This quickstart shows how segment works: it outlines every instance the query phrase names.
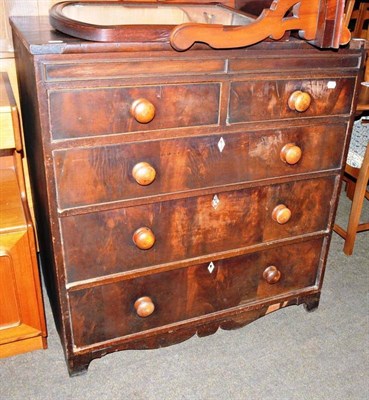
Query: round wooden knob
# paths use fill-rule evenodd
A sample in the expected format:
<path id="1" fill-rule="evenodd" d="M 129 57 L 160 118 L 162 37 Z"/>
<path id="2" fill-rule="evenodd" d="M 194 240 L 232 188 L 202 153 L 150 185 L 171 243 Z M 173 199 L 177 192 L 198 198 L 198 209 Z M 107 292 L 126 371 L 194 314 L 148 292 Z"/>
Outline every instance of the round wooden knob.
<path id="1" fill-rule="evenodd" d="M 134 166 L 132 170 L 132 174 L 137 183 L 144 186 L 149 185 L 154 181 L 156 176 L 156 172 L 155 170 L 149 163 L 145 162 L 140 162 Z"/>
<path id="2" fill-rule="evenodd" d="M 138 248 L 144 250 L 150 249 L 154 244 L 155 242 L 155 236 L 153 232 L 149 228 L 145 227 L 141 227 L 135 231 L 133 235 L 133 241 Z"/>
<path id="3" fill-rule="evenodd" d="M 276 266 L 270 266 L 266 268 L 263 273 L 263 277 L 269 284 L 273 284 L 277 283 L 280 279 L 281 277 L 281 273 Z"/>
<path id="4" fill-rule="evenodd" d="M 146 296 L 145 296 L 136 300 L 134 304 L 134 307 L 138 316 L 143 317 L 147 317 L 151 315 L 154 311 L 155 310 L 155 306 L 153 302 L 150 297 Z"/>
<path id="5" fill-rule="evenodd" d="M 135 100 L 132 105 L 130 110 L 132 115 L 136 120 L 138 122 L 143 124 L 148 123 L 154 118 L 155 114 L 155 107 L 151 102 L 146 99 L 142 98 Z"/>
<path id="6" fill-rule="evenodd" d="M 293 143 L 287 143 L 282 149 L 280 153 L 280 157 L 282 161 L 288 164 L 293 165 L 299 162 L 302 156 L 302 152 L 301 148 Z"/>
<path id="7" fill-rule="evenodd" d="M 272 217 L 274 221 L 275 221 L 279 224 L 284 224 L 288 222 L 290 220 L 291 216 L 291 210 L 284 205 L 285 204 L 280 204 L 275 207 L 272 213 Z"/>
<path id="8" fill-rule="evenodd" d="M 309 93 L 301 91 L 295 91 L 290 96 L 288 101 L 288 105 L 291 110 L 301 112 L 305 112 L 309 107 L 311 103 L 311 97 Z"/>

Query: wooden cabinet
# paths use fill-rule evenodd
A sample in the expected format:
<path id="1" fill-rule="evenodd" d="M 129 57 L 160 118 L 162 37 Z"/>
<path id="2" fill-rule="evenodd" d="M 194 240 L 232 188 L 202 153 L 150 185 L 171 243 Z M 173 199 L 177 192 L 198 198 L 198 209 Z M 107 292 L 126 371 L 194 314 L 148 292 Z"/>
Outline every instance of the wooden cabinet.
<path id="1" fill-rule="evenodd" d="M 268 41 L 246 48 L 217 51 L 201 44 L 183 52 L 174 51 L 168 42 L 150 43 L 102 43 L 81 41 L 51 30 L 46 19 L 13 19 L 13 25 L 27 149 L 34 190 L 41 250 L 57 322 L 71 375 L 84 371 L 92 359 L 117 350 L 154 348 L 180 342 L 196 334 L 203 336 L 214 332 L 220 327 L 227 329 L 240 327 L 272 311 L 294 304 L 304 304 L 308 310 L 318 307 L 345 154 L 354 116 L 356 91 L 364 54 L 360 40 L 338 51 L 320 50 L 296 38 L 278 42 Z"/>
<path id="2" fill-rule="evenodd" d="M 9 149 L 3 142 L 3 147 L 0 151 L 0 358 L 37 349 L 46 348 L 46 330 L 42 299 L 33 225 L 31 219 L 25 193 L 21 156 L 10 143 Z M 21 146 L 17 111 L 6 74 L 2 72 L 0 84 L 2 96 L 1 115 L 1 128 L 8 126 L 12 129 L 11 135 L 19 150 Z M 4 129 L 1 134 L 7 134 Z M 5 125 L 8 120 L 10 125 Z"/>

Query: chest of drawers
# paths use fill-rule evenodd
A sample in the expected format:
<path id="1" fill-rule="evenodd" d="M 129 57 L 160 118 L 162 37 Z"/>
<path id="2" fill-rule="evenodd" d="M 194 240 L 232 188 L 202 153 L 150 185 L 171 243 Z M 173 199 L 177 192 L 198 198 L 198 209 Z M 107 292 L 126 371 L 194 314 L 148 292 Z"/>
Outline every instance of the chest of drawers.
<path id="1" fill-rule="evenodd" d="M 339 51 L 321 51 L 295 38 L 285 42 L 267 42 L 237 50 L 215 50 L 199 45 L 186 52 L 176 52 L 163 44 L 120 44 L 85 42 L 52 32 L 46 20 L 13 20 L 23 119 L 35 200 L 41 253 L 50 298 L 71 375 L 86 370 L 91 360 L 116 350 L 156 348 L 180 342 L 196 334 L 202 336 L 214 333 L 218 328 L 235 329 L 282 307 L 304 304 L 308 310 L 318 307 L 345 154 L 353 120 L 358 79 L 364 57 L 360 40 Z"/>

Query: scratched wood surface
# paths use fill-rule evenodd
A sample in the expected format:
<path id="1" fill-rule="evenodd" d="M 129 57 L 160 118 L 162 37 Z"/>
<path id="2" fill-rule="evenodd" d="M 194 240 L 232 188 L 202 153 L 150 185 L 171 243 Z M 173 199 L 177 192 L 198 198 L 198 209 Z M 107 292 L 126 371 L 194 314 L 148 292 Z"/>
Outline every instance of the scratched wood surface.
<path id="1" fill-rule="evenodd" d="M 359 70 L 364 54 L 358 42 L 336 52 L 318 50 L 304 41 L 291 37 L 289 41 L 266 42 L 241 50 L 218 51 L 200 46 L 183 53 L 150 42 L 129 44 L 84 42 L 55 33 L 45 19 L 16 20 L 14 31 L 26 142 L 32 179 L 45 277 L 51 296 L 71 375 L 84 372 L 92 359 L 117 350 L 161 347 L 180 342 L 196 334 L 202 336 L 214 333 L 218 328 L 231 329 L 242 326 L 272 311 L 294 304 L 305 304 L 308 310 L 318 307 L 343 162 L 353 119 Z M 155 179 L 148 185 L 138 184 L 133 173 L 134 166 L 142 161 L 150 164 L 156 171 Z M 132 103 L 147 96 L 155 108 L 154 116 L 147 124 L 135 121 L 152 108 L 145 101 L 143 114 L 131 114 Z M 281 149 L 291 143 L 302 157 L 288 166 L 281 158 Z M 291 110 L 290 91 L 303 93 L 304 111 Z M 137 231 L 144 232 L 152 242 L 150 249 L 142 250 L 142 240 Z M 290 218 L 283 224 L 275 220 L 275 208 Z M 49 44 L 48 40 L 63 37 L 63 43 Z M 165 93 L 165 102 L 157 103 L 159 93 Z M 221 152 L 218 146 L 221 136 L 226 144 Z M 212 273 L 208 268 L 212 261 L 215 265 Z M 147 317 L 136 315 L 143 310 Z"/>

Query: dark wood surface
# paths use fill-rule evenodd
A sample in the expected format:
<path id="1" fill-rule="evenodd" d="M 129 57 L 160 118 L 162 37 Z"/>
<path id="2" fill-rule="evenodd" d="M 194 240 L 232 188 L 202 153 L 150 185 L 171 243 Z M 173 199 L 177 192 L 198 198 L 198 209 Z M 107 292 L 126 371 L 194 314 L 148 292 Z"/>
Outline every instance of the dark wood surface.
<path id="1" fill-rule="evenodd" d="M 200 256 L 242 248 L 270 241 L 326 230 L 332 194 L 335 181 L 334 177 L 313 180 L 292 182 L 281 185 L 275 185 L 222 193 L 218 192 L 219 204 L 215 210 L 212 204 L 212 195 L 148 204 L 136 207 L 121 208 L 103 212 L 62 218 L 61 225 L 68 282 L 73 282 L 153 266 L 188 259 L 194 259 Z M 141 250 L 133 243 L 132 236 L 139 227 L 149 227 L 157 238 L 152 248 L 148 250 Z M 293 212 L 289 222 L 282 226 L 272 219 L 273 209 L 279 204 L 284 204 Z"/>
<path id="2" fill-rule="evenodd" d="M 125 88 L 81 89 L 66 91 L 50 91 L 49 96 L 51 111 L 51 126 L 53 139 L 58 140 L 79 137 L 130 132 L 217 124 L 219 107 L 220 85 L 216 83 L 212 84 L 153 86 Z M 137 100 L 143 98 L 151 102 L 155 108 L 155 115 L 149 123 L 139 123 L 130 112 L 132 104 Z M 61 109 L 66 111 L 62 114 L 57 110 Z M 94 108 L 96 104 L 100 104 L 98 108 Z"/>
<path id="3" fill-rule="evenodd" d="M 228 309 L 259 300 L 314 286 L 319 262 L 322 239 L 302 243 L 300 244 L 281 247 L 265 251 L 223 260 L 214 260 L 214 269 L 210 272 L 206 263 L 172 271 L 164 272 L 108 285 L 71 292 L 71 305 L 74 345 L 80 347 L 93 344 L 167 325 Z M 134 308 L 135 300 L 143 296 L 150 296 L 156 308 L 151 315 L 145 318 L 138 316 Z M 270 285 L 263 277 L 263 272 L 269 265 L 276 265 L 281 274 L 279 282 Z"/>
<path id="4" fill-rule="evenodd" d="M 346 78 L 336 79 L 332 75 L 332 78 L 326 79 L 313 79 L 297 80 L 290 78 L 284 81 L 275 79 L 271 81 L 259 80 L 236 82 L 232 82 L 231 86 L 229 118 L 229 123 L 234 123 L 252 121 L 264 120 L 268 119 L 272 120 L 282 118 L 302 118 L 316 116 L 346 114 L 350 112 L 351 100 L 349 93 L 355 80 L 354 78 Z M 304 112 L 300 112 L 290 109 L 288 105 L 288 98 L 297 90 L 309 93 L 312 99 L 310 106 Z M 329 88 L 329 84 L 334 85 L 334 90 Z M 260 96 L 255 96 L 256 92 Z"/>
<path id="5" fill-rule="evenodd" d="M 54 155 L 54 163 L 59 209 L 64 210 L 96 204 L 133 199 L 141 199 L 168 193 L 187 191 L 195 189 L 247 182 L 253 182 L 260 179 L 275 178 L 325 170 L 336 170 L 340 168 L 341 158 L 341 149 L 344 145 L 346 124 L 331 124 L 327 130 L 323 125 L 312 124 L 308 127 L 298 127 L 280 130 L 268 130 L 244 133 L 234 133 L 196 137 L 94 147 L 77 147 L 66 150 L 55 150 Z M 145 162 L 151 165 L 156 171 L 155 179 L 148 185 L 142 186 L 137 183 L 133 175 L 133 167 L 141 162 Z M 292 142 L 302 150 L 301 160 L 292 166 L 281 159 L 281 152 L 285 145 Z M 219 150 L 223 140 L 224 148 Z"/>
<path id="6" fill-rule="evenodd" d="M 219 328 L 234 329 L 287 305 L 305 304 L 308 310 L 318 306 L 343 164 L 354 115 L 358 73 L 363 60 L 362 41 L 336 52 L 319 50 L 302 41 L 264 42 L 246 49 L 223 51 L 196 46 L 188 52 L 178 53 L 166 46 L 146 43 L 122 44 L 85 42 L 53 32 L 43 19 L 36 21 L 32 19 L 13 21 L 23 122 L 36 209 L 41 254 L 50 298 L 71 375 L 83 372 L 92 359 L 117 350 L 151 348 L 177 343 L 197 334 L 201 336 L 213 333 Z M 136 122 L 131 103 L 143 97 L 155 106 L 153 119 L 146 123 Z M 312 100 L 305 112 L 292 111 L 288 106 L 290 95 L 297 90 L 307 92 Z M 137 182 L 133 168 L 144 161 L 156 170 L 152 182 L 144 185 Z M 280 157 L 285 144 L 293 144 L 301 149 L 301 159 L 290 165 Z M 276 220 L 274 211 L 277 206 L 290 209 L 290 215 Z M 221 152 L 218 146 L 221 137 L 225 142 Z M 220 202 L 214 207 L 212 203 L 216 194 Z M 207 268 L 212 261 L 215 266 L 212 273 Z M 57 37 L 63 43 L 48 43 Z"/>

